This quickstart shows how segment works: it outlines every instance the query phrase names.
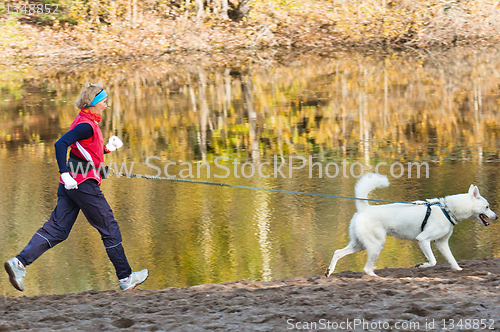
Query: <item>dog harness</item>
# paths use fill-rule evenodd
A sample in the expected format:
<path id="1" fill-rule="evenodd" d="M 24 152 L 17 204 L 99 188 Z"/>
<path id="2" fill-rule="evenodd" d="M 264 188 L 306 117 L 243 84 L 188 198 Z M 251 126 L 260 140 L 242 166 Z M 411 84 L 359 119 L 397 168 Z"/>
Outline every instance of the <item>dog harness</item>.
<path id="1" fill-rule="evenodd" d="M 440 202 L 431 203 L 427 202 L 424 204 L 427 205 L 427 209 L 426 214 L 422 223 L 421 227 L 421 231 L 423 231 L 426 225 L 431 213 L 431 206 L 435 205 L 439 205 L 443 213 L 453 226 L 455 226 L 456 225 L 449 214 L 441 204 Z"/>

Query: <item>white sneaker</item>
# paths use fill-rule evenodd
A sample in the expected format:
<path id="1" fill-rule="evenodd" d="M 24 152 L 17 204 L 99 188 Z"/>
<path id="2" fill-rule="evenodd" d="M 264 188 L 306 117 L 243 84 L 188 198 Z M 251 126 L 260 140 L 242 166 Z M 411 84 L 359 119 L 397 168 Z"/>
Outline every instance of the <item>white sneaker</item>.
<path id="1" fill-rule="evenodd" d="M 137 272 L 133 272 L 129 277 L 122 281 L 120 279 L 119 283 L 121 290 L 123 290 L 134 289 L 137 285 L 141 284 L 147 279 L 148 275 L 148 271 L 149 270 L 145 269 Z"/>
<path id="2" fill-rule="evenodd" d="M 24 265 L 15 257 L 5 262 L 4 265 L 5 269 L 9 275 L 9 278 L 11 283 L 17 290 L 22 291 L 24 290 L 23 280 L 25 275 L 26 275 L 26 271 Z"/>

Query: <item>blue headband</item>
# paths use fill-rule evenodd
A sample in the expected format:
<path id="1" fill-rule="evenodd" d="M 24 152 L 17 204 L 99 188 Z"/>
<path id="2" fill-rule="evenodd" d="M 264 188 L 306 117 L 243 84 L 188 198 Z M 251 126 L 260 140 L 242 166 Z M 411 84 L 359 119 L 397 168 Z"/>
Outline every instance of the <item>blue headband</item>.
<path id="1" fill-rule="evenodd" d="M 108 96 L 104 89 L 103 89 L 95 96 L 91 104 L 87 105 L 86 106 L 86 107 L 90 107 L 95 105 L 104 99 Z"/>

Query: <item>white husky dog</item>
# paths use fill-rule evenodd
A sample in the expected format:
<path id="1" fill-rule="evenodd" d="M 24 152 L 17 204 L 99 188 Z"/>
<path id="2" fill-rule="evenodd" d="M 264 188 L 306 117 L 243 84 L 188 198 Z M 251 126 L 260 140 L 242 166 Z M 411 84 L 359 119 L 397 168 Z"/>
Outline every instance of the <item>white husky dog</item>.
<path id="1" fill-rule="evenodd" d="M 399 203 L 383 205 L 369 205 L 366 200 L 357 200 L 356 205 L 358 212 L 354 214 L 350 224 L 350 243 L 344 248 L 335 251 L 330 265 L 325 274 L 328 278 L 332 274 L 339 259 L 347 255 L 367 249 L 367 261 L 363 271 L 368 275 L 377 276 L 374 272 L 374 265 L 385 243 L 386 235 L 394 236 L 401 239 L 416 240 L 429 262 L 416 264 L 418 268 L 432 267 L 437 263 L 431 248 L 431 241 L 435 241 L 437 248 L 451 265 L 452 270 L 462 270 L 456 261 L 449 247 L 448 241 L 457 222 L 474 216 L 486 226 L 490 225 L 486 218 L 494 220 L 499 217 L 489 207 L 488 202 L 480 194 L 477 186 L 471 184 L 468 193 L 454 195 L 422 201 L 417 201 L 412 204 Z M 372 173 L 368 173 L 361 178 L 356 185 L 355 190 L 356 198 L 367 199 L 368 194 L 375 189 L 389 186 L 389 182 L 386 176 Z"/>

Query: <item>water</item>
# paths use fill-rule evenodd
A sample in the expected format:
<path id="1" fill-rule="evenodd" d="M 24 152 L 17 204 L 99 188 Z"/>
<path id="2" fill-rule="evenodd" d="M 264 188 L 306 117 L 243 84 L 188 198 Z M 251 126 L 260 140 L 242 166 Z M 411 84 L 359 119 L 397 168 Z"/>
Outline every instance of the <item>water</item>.
<path id="1" fill-rule="evenodd" d="M 156 171 L 145 164 L 146 158 L 152 156 L 151 164 L 162 169 L 170 161 L 169 173 L 179 175 L 191 163 L 196 180 L 196 163 L 206 161 L 212 166 L 210 179 L 203 167 L 200 180 L 295 191 L 352 196 L 356 178 L 342 176 L 341 162 L 359 163 L 371 171 L 381 161 L 389 164 L 380 168 L 381 173 L 390 174 L 390 163 L 425 162 L 429 163 L 429 178 L 404 175 L 400 178 L 390 177 L 391 187 L 374 192 L 374 199 L 409 201 L 466 192 L 471 183 L 476 183 L 495 211 L 499 213 L 498 157 L 499 115 L 498 109 L 499 63 L 495 52 L 478 55 L 449 55 L 432 58 L 422 58 L 397 55 L 380 58 L 351 54 L 328 60 L 308 59 L 280 67 L 251 66 L 232 68 L 214 68 L 204 65 L 177 67 L 161 62 L 107 66 L 63 73 L 52 73 L 43 79 L 31 80 L 36 74 L 15 76 L 3 72 L 0 94 L 0 170 L 0 258 L 5 260 L 17 254 L 46 220 L 55 206 L 58 174 L 53 145 L 67 130 L 77 112 L 73 102 L 85 81 L 105 83 L 110 98 L 101 125 L 104 136 L 118 135 L 126 143 L 122 149 L 106 157 L 106 161 L 134 166 L 133 173 L 156 175 Z M 102 189 L 120 224 L 127 256 L 135 269 L 149 268 L 151 277 L 142 288 L 155 289 L 243 279 L 268 280 L 296 276 L 323 275 L 335 250 L 348 244 L 348 224 L 356 208 L 353 201 L 184 183 L 111 177 L 103 182 Z M 68 240 L 50 250 L 29 267 L 23 295 L 56 294 L 89 290 L 117 289 L 116 278 L 99 235 L 80 215 Z M 476 220 L 466 220 L 456 227 L 449 244 L 457 260 L 500 256 L 499 228 L 496 222 L 485 228 Z M 377 263 L 377 267 L 408 267 L 425 260 L 416 243 L 389 238 Z M 281 157 L 300 156 L 322 164 L 323 177 L 319 178 L 318 165 L 309 175 L 309 166 L 294 171 L 289 179 L 288 164 L 283 169 L 286 178 L 272 176 L 274 155 Z M 232 163 L 237 159 L 241 164 L 271 162 L 260 170 L 268 177 L 236 175 Z M 336 270 L 362 271 L 366 257 L 363 252 L 341 259 Z M 215 169 L 214 158 L 229 157 L 224 165 L 230 168 L 230 176 L 224 179 L 213 177 L 225 173 Z M 0 295 L 17 296 L 4 272 L 0 286 Z M 340 174 L 334 178 L 325 177 L 324 166 L 334 162 L 340 166 Z"/>

